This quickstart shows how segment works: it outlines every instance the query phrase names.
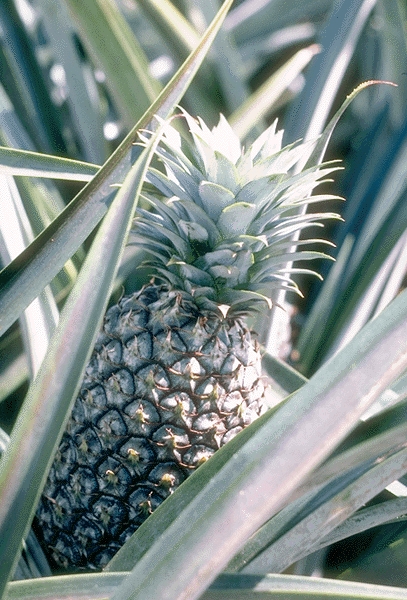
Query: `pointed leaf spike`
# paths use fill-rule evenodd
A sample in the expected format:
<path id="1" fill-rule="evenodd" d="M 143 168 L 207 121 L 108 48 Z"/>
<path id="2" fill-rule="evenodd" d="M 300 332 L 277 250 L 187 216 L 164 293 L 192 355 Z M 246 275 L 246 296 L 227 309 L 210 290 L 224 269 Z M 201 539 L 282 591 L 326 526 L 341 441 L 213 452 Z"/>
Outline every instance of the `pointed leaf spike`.
<path id="1" fill-rule="evenodd" d="M 317 144 L 308 161 L 306 166 L 310 166 L 321 163 L 325 154 L 327 146 L 332 135 L 334 129 L 340 118 L 351 103 L 362 90 L 372 85 L 381 84 L 389 85 L 395 87 L 399 87 L 394 83 L 389 81 L 377 80 L 370 80 L 359 84 L 347 97 L 341 106 L 330 121 L 319 138 Z"/>

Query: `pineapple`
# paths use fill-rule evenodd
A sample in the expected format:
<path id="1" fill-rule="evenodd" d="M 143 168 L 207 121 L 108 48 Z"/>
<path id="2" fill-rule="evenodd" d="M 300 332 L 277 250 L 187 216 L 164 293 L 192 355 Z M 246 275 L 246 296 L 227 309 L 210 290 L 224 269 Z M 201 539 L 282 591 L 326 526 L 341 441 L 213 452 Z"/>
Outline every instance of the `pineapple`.
<path id="1" fill-rule="evenodd" d="M 46 483 L 36 516 L 36 530 L 53 564 L 70 570 L 101 569 L 154 509 L 214 452 L 255 419 L 264 410 L 267 387 L 261 372 L 260 346 L 247 324 L 255 310 L 269 310 L 271 294 L 279 287 L 299 291 L 286 267 L 289 260 L 319 258 L 322 254 L 311 250 L 300 254 L 291 250 L 293 234 L 334 214 L 301 214 L 299 210 L 323 176 L 337 168 L 331 165 L 307 168 L 294 175 L 289 171 L 309 156 L 314 144 L 297 144 L 281 149 L 282 132 L 277 132 L 275 122 L 245 151 L 224 117 L 212 131 L 183 111 L 190 133 L 186 140 L 169 123 L 157 153 L 165 167 L 165 174 L 151 167 L 149 172 L 150 194 L 144 194 L 148 209 L 139 209 L 134 228 L 134 241 L 146 251 L 154 279 L 138 292 L 124 297 L 108 310 L 68 424 Z M 326 196 L 312 196 L 312 201 L 324 200 Z"/>

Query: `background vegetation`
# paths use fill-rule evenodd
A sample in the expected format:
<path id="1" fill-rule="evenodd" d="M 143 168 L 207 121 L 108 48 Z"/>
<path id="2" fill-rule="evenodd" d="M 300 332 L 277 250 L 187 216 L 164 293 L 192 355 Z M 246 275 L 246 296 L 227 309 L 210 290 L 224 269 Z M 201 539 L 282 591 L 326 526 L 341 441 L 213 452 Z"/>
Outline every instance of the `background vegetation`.
<path id="1" fill-rule="evenodd" d="M 6 597 L 75 596 L 78 592 L 113 598 L 261 598 L 276 597 L 407 598 L 406 480 L 407 300 L 404 291 L 407 263 L 407 7 L 405 0 L 227 0 L 222 7 L 217 0 L 3 0 L 0 5 L 0 261 L 0 445 L 4 453 L 0 468 L 0 589 Z M 279 303 L 297 303 L 262 316 L 265 348 L 264 369 L 273 379 L 273 401 L 277 407 L 221 451 L 182 486 L 135 534 L 102 574 L 41 578 L 50 573 L 30 533 L 21 558 L 21 540 L 27 535 L 39 493 L 109 297 L 141 287 L 147 275 L 137 268 L 142 256 L 135 246 L 122 247 L 153 147 L 140 154 L 132 144 L 138 128 L 150 125 L 153 113 L 168 116 L 178 103 L 213 126 L 223 112 L 242 139 L 248 142 L 277 116 L 287 143 L 319 136 L 352 89 L 369 80 L 391 81 L 399 86 L 369 85 L 360 91 L 336 124 L 325 158 L 342 158 L 344 169 L 326 189 L 347 199 L 335 207 L 345 218 L 328 232 L 337 262 L 320 266 L 325 281 L 300 280 L 306 299 L 278 298 Z M 237 479 L 236 464 L 250 465 L 243 479 Z M 39 418 L 48 411 L 56 416 L 48 425 Z M 113 185 L 126 179 L 123 194 Z M 289 328 L 286 315 L 294 315 Z"/>

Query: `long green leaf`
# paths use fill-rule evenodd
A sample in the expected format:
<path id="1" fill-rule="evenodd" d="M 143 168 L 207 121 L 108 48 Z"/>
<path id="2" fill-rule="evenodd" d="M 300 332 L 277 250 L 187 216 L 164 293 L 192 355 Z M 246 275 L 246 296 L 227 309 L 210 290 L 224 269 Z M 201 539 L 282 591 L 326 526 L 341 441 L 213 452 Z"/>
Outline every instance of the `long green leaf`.
<path id="1" fill-rule="evenodd" d="M 284 0 L 265 0 L 261 3 L 256 0 L 246 0 L 234 6 L 225 23 L 226 29 L 232 31 L 238 44 L 244 48 L 254 40 L 261 40 L 270 35 L 276 33 L 284 36 L 281 45 L 276 44 L 278 50 L 284 46 L 285 37 L 290 38 L 290 32 L 286 29 L 294 23 L 319 23 L 331 8 L 332 0 L 309 0 L 305 3 L 291 2 Z"/>
<path id="2" fill-rule="evenodd" d="M 308 364 L 312 361 L 314 367 L 318 365 L 328 351 L 332 354 L 343 342 L 343 337 L 348 332 L 354 316 L 359 309 L 363 309 L 363 299 L 369 300 L 368 296 L 369 288 L 374 287 L 376 278 L 382 265 L 393 248 L 404 234 L 407 222 L 407 206 L 403 196 L 382 223 L 379 232 L 371 241 L 358 266 L 345 287 L 337 291 L 335 303 L 326 321 L 325 335 L 320 335 L 319 344 L 315 344 L 315 353 L 313 357 L 307 357 L 304 352 L 304 363 Z M 346 301 L 352 295 L 352 302 Z"/>
<path id="3" fill-rule="evenodd" d="M 28 379 L 29 371 L 26 355 L 21 354 L 7 365 L 2 366 L 2 371 L 0 375 L 0 403 L 5 400 L 23 384 Z"/>
<path id="4" fill-rule="evenodd" d="M 0 172 L 11 175 L 33 176 L 76 181 L 90 181 L 100 168 L 98 165 L 88 163 L 60 157 L 52 155 L 47 155 L 29 151 L 4 147 L 0 147 Z"/>
<path id="5" fill-rule="evenodd" d="M 306 577 L 291 575 L 267 575 L 263 576 L 237 575 L 226 575 L 220 577 L 208 591 L 202 596 L 202 600 L 243 600 L 254 599 L 265 600 L 269 599 L 284 600 L 331 600 L 335 599 L 346 600 L 407 600 L 407 590 L 401 588 L 386 586 L 380 586 L 314 577 Z"/>
<path id="6" fill-rule="evenodd" d="M 274 73 L 243 103 L 234 111 L 229 120 L 236 134 L 242 139 L 257 125 L 262 117 L 267 117 L 283 94 L 301 72 L 309 63 L 312 59 L 321 49 L 318 45 L 314 44 L 306 48 L 301 49 L 281 67 Z"/>
<path id="7" fill-rule="evenodd" d="M 95 0 L 91 2 L 84 2 L 80 0 L 66 0 L 74 21 L 82 35 L 81 39 L 95 63 L 106 74 L 106 83 L 128 129 L 132 128 L 135 121 L 141 118 L 144 113 L 159 94 L 161 87 L 159 83 L 149 74 L 148 61 L 142 49 L 115 2 L 111 0 Z"/>
<path id="8" fill-rule="evenodd" d="M 37 4 L 41 10 L 42 25 L 50 44 L 56 62 L 63 66 L 66 82 L 68 88 L 67 103 L 73 117 L 71 121 L 80 143 L 81 154 L 87 161 L 101 163 L 107 158 L 107 145 L 103 133 L 103 116 L 100 110 L 100 103 L 95 84 L 93 90 L 86 79 L 86 72 L 81 62 L 77 46 L 75 42 L 75 31 L 65 2 L 56 3 L 52 0 L 38 0 Z"/>
<path id="9" fill-rule="evenodd" d="M 335 113 L 333 117 L 332 117 L 322 133 L 308 161 L 309 166 L 322 161 L 332 134 L 339 120 L 345 111 L 362 90 L 370 86 L 378 84 L 383 84 L 397 87 L 397 84 L 387 81 L 371 80 L 362 83 L 355 88 L 346 98 L 339 109 Z"/>
<path id="10" fill-rule="evenodd" d="M 0 54 L 1 84 L 7 90 L 7 94 L 13 106 L 7 105 L 6 112 L 1 114 L 2 126 L 10 111 L 17 113 L 20 120 L 36 147 L 46 152 L 59 152 L 66 153 L 67 147 L 66 140 L 61 127 L 59 111 L 49 94 L 49 83 L 44 76 L 44 69 L 39 65 L 31 36 L 23 25 L 23 21 L 15 3 L 9 0 L 3 0 L 0 4 L 0 27 L 2 38 L 2 44 Z M 3 95 L 3 89 L 0 85 L 0 95 Z"/>
<path id="11" fill-rule="evenodd" d="M 286 118 L 285 137 L 287 143 L 300 139 L 315 139 L 323 130 L 340 84 L 355 50 L 359 37 L 368 18 L 377 0 L 344 0 L 346 1 L 332 3 L 332 11 L 318 40 L 323 50 L 312 63 L 307 75 L 306 85 L 297 99 L 293 104 Z"/>
<path id="12" fill-rule="evenodd" d="M 211 69 L 208 76 L 203 70 L 202 75 L 206 78 L 201 82 L 207 87 L 214 81 L 218 82 L 219 90 L 212 88 L 210 93 L 216 92 L 220 93 L 225 104 L 227 112 L 234 110 L 242 104 L 248 97 L 250 93 L 250 85 L 244 76 L 246 71 L 245 66 L 232 34 L 223 27 L 214 41 L 211 53 L 208 57 Z M 214 17 L 218 8 L 218 0 L 195 0 L 194 5 L 186 5 L 185 10 L 192 21 L 202 28 L 204 24 L 209 24 Z M 266 123 L 258 119 L 259 133 L 266 128 Z"/>
<path id="13" fill-rule="evenodd" d="M 386 432 L 343 452 L 337 456 L 328 460 L 323 466 L 318 469 L 297 489 L 290 502 L 275 516 L 271 519 L 250 538 L 240 552 L 236 555 L 228 566 L 228 572 L 240 571 L 267 548 L 301 521 L 313 514 L 320 506 L 322 501 L 326 502 L 352 484 L 359 477 L 384 456 L 401 451 L 403 448 L 407 431 L 407 424 L 404 423 L 398 427 L 391 428 Z"/>
<path id="14" fill-rule="evenodd" d="M 22 541 L 27 534 L 54 452 L 62 434 L 77 392 L 105 310 L 131 225 L 133 215 L 149 164 L 158 141 L 158 133 L 155 133 L 141 154 L 122 185 L 100 228 L 75 285 L 62 312 L 58 326 L 50 344 L 50 348 L 33 383 L 30 388 L 12 432 L 10 443 L 0 463 L 0 596 L 13 573 L 18 559 Z"/>
<path id="15" fill-rule="evenodd" d="M 196 30 L 188 21 L 170 0 L 139 0 L 139 3 L 143 10 L 162 34 L 167 44 L 171 47 L 173 54 L 183 61 L 199 42 L 199 36 Z"/>
<path id="16" fill-rule="evenodd" d="M 292 564 L 320 547 L 320 541 L 352 514 L 379 493 L 389 484 L 403 475 L 407 469 L 407 450 L 403 449 L 389 457 L 383 456 L 378 458 L 378 463 L 315 509 L 280 538 L 269 548 L 258 556 L 244 568 L 243 572 L 253 574 L 261 574 L 269 572 L 282 572 Z"/>
<path id="17" fill-rule="evenodd" d="M 285 143 L 289 143 L 301 138 L 305 140 L 315 139 L 323 132 L 338 89 L 355 49 L 365 23 L 377 0 L 347 0 L 344 2 L 332 4 L 332 9 L 324 28 L 317 40 L 323 50 L 312 63 L 307 75 L 306 83 L 301 93 L 291 106 L 285 120 L 284 135 Z M 270 351 L 274 350 L 272 345 L 277 333 L 278 325 L 278 317 L 274 308 L 271 313 L 267 346 Z M 285 305 L 285 293 L 283 289 L 274 299 L 275 305 Z M 328 126 L 324 133 L 329 138 L 332 132 Z M 299 163 L 296 168 L 301 169 L 304 165 Z M 321 140 L 315 154 L 320 149 Z M 321 153 L 318 161 L 322 160 Z"/>
<path id="18" fill-rule="evenodd" d="M 297 170 L 316 164 L 320 164 L 323 159 L 330 139 L 337 123 L 345 111 L 362 90 L 369 86 L 381 83 L 394 86 L 396 85 L 390 82 L 372 80 L 363 83 L 358 86 L 347 97 L 340 107 L 335 113 L 318 139 L 312 152 L 308 159 L 303 163 L 298 163 L 295 168 Z M 274 300 L 274 305 L 269 320 L 269 327 L 267 349 L 273 351 L 273 341 L 276 339 L 278 327 L 278 313 L 275 308 L 280 305 L 284 305 L 285 299 L 285 290 L 280 290 Z M 300 209 L 302 213 L 307 210 L 304 202 L 304 206 Z M 290 262 L 287 266 L 287 270 L 291 267 Z"/>
<path id="19" fill-rule="evenodd" d="M 336 598 L 343 600 L 407 600 L 407 591 L 401 588 L 310 577 L 304 577 L 292 575 L 268 575 L 263 577 L 246 575 L 223 575 L 217 579 L 211 588 L 203 594 L 202 600 L 265 600 L 273 598 L 279 600 L 326 600 Z M 26 581 L 12 582 L 9 586 L 6 600 L 45 600 L 49 598 L 57 598 L 61 600 L 97 600 L 110 597 L 128 573 L 118 573 L 116 574 L 96 574 L 63 576 Z"/>
<path id="20" fill-rule="evenodd" d="M 165 48 L 169 48 L 171 56 L 176 64 L 181 64 L 196 45 L 199 38 L 198 32 L 169 0 L 139 0 L 140 5 L 156 30 L 160 33 L 165 44 Z M 205 61 L 199 71 L 189 90 L 187 91 L 185 99 L 193 113 L 198 114 L 202 117 L 213 122 L 218 118 L 219 108 L 217 102 L 220 96 L 216 78 L 213 72 L 213 65 Z M 205 20 L 202 14 L 200 14 L 199 8 L 195 3 L 194 10 L 201 26 L 199 31 L 203 30 L 203 23 L 209 23 L 212 19 Z M 219 32 L 211 47 L 211 57 L 214 53 L 216 44 L 222 31 Z M 212 17 L 214 18 L 219 8 L 219 3 L 217 2 Z M 190 18 L 191 23 L 197 20 Z"/>
<path id="21" fill-rule="evenodd" d="M 306 383 L 307 379 L 300 373 L 290 366 L 279 359 L 265 352 L 262 357 L 262 365 L 264 370 L 272 380 L 279 384 L 286 394 L 296 391 Z"/>
<path id="22" fill-rule="evenodd" d="M 407 512 L 407 498 L 399 498 L 390 500 L 360 510 L 350 517 L 321 540 L 313 549 L 313 551 L 323 548 L 360 533 L 383 524 L 398 522 L 405 520 Z"/>
<path id="23" fill-rule="evenodd" d="M 11 582 L 8 587 L 5 599 L 10 600 L 36 600 L 54 598 L 61 600 L 99 600 L 103 598 L 109 598 L 114 591 L 127 575 L 127 573 L 115 573 L 111 574 L 97 573 L 90 574 L 82 574 L 63 576 L 57 576 L 20 581 Z"/>
<path id="24" fill-rule="evenodd" d="M 203 489 L 193 498 L 178 517 L 139 561 L 114 598 L 139 600 L 148 597 L 170 600 L 194 599 L 198 597 L 249 537 L 268 519 L 279 510 L 312 470 L 327 457 L 334 447 L 355 425 L 359 417 L 387 385 L 407 367 L 407 317 L 406 292 L 400 296 L 353 340 L 349 346 L 324 367 L 269 419 L 267 413 L 248 442 L 242 445 Z"/>
<path id="25" fill-rule="evenodd" d="M 0 336 L 15 321 L 26 307 L 53 278 L 93 230 L 105 213 L 115 194 L 111 186 L 121 182 L 133 164 L 138 151 L 133 145 L 139 129 L 155 127 L 153 118 L 156 114 L 165 120 L 174 109 L 185 92 L 208 51 L 214 38 L 222 23 L 233 0 L 225 0 L 217 16 L 202 37 L 199 46 L 194 50 L 157 99 L 148 110 L 110 158 L 95 176 L 56 219 L 51 224 L 27 249 L 0 273 Z"/>
<path id="26" fill-rule="evenodd" d="M 0 174 L 0 186 L 2 190 L 2 201 L 0 205 L 0 236 L 1 244 L 0 253 L 3 261 L 8 262 L 20 253 L 34 237 L 19 191 L 12 177 Z M 58 310 L 53 296 L 48 285 L 36 300 L 27 307 L 20 319 L 20 325 L 24 341 L 24 345 L 29 359 L 32 374 L 36 373 L 46 352 L 50 336 L 54 330 L 58 317 Z"/>
<path id="27" fill-rule="evenodd" d="M 323 293 L 320 294 L 312 305 L 306 321 L 301 331 L 297 345 L 298 357 L 298 364 L 303 372 L 308 373 L 310 369 L 322 339 L 325 333 L 326 322 L 327 316 L 321 320 L 321 315 L 329 315 L 335 305 L 340 284 L 345 272 L 354 241 L 353 236 L 348 236 L 345 240 L 340 249 L 336 260 L 325 279 Z"/>

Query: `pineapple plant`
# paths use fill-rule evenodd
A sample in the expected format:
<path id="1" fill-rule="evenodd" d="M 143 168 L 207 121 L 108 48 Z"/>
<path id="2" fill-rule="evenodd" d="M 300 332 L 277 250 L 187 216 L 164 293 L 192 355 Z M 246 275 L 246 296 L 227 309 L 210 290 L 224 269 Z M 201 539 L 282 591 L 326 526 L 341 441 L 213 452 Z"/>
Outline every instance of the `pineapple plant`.
<path id="1" fill-rule="evenodd" d="M 155 508 L 182 483 L 187 476 L 267 408 L 267 385 L 261 373 L 261 347 L 249 324 L 255 312 L 270 308 L 273 291 L 283 288 L 299 291 L 286 267 L 289 260 L 319 258 L 325 255 L 312 249 L 301 253 L 290 251 L 293 233 L 337 215 L 329 213 L 300 214 L 298 209 L 310 200 L 309 194 L 325 175 L 338 168 L 334 165 L 312 166 L 293 173 L 294 166 L 306 163 L 314 144 L 296 143 L 282 149 L 282 134 L 273 123 L 246 151 L 223 116 L 213 130 L 183 111 L 189 130 L 189 139 L 183 138 L 169 122 L 157 152 L 165 167 L 165 173 L 151 167 L 148 176 L 151 191 L 144 194 L 145 208 L 139 208 L 131 240 L 145 250 L 153 279 L 138 292 L 122 297 L 107 312 L 71 416 L 47 480 L 36 515 L 37 532 L 53 565 L 74 570 L 102 568 Z M 325 200 L 327 195 L 315 195 L 311 201 Z M 140 143 L 148 143 L 148 133 L 142 134 Z"/>
<path id="2" fill-rule="evenodd" d="M 220 449 L 172 494 L 177 485 L 169 486 L 169 497 L 151 516 L 153 493 L 145 505 L 145 515 L 151 515 L 105 567 L 110 572 L 50 577 L 47 569 L 32 569 L 31 543 L 24 552 L 28 564 L 14 570 L 55 450 L 81 380 L 104 311 L 126 235 L 132 206 L 137 204 L 140 187 L 129 195 L 125 210 L 118 193 L 113 203 L 121 206 L 123 219 L 118 223 L 109 209 L 76 281 L 76 271 L 52 284 L 57 299 L 65 298 L 75 280 L 42 366 L 34 380 L 46 340 L 32 315 L 29 345 L 23 354 L 34 361 L 33 375 L 22 362 L 15 329 L 3 338 L 1 409 L 4 417 L 15 397 L 24 402 L 0 463 L 0 596 L 92 595 L 95 589 L 107 598 L 208 598 L 220 594 L 235 597 L 250 587 L 252 594 L 296 594 L 302 596 L 334 593 L 341 596 L 403 597 L 403 589 L 390 589 L 389 585 L 405 586 L 403 532 L 389 545 L 388 528 L 403 525 L 387 522 L 404 516 L 403 476 L 407 468 L 404 456 L 405 429 L 392 426 L 401 422 L 406 381 L 390 383 L 405 370 L 406 308 L 405 293 L 355 336 L 355 313 L 366 321 L 382 309 L 390 288 L 397 294 L 396 270 L 403 274 L 405 252 L 395 257 L 400 233 L 405 232 L 405 79 L 401 71 L 405 62 L 405 33 L 401 2 L 371 2 L 372 20 L 365 2 L 333 3 L 329 1 L 310 12 L 310 3 L 263 2 L 267 14 L 240 10 L 245 3 L 235 2 L 225 34 L 231 37 L 232 56 L 223 42 L 213 46 L 209 68 L 198 86 L 196 79 L 190 87 L 188 109 L 214 122 L 212 108 L 227 115 L 242 140 L 253 127 L 264 128 L 263 116 L 277 109 L 287 140 L 321 132 L 331 104 L 340 102 L 344 88 L 373 76 L 400 82 L 399 93 L 390 93 L 383 113 L 383 96 L 374 90 L 362 93 L 356 110 L 346 116 L 336 141 L 342 140 L 332 153 L 346 160 L 348 185 L 341 188 L 347 199 L 346 230 L 350 232 L 343 244 L 340 235 L 336 239 L 341 250 L 319 298 L 304 312 L 305 326 L 297 346 L 302 371 L 306 375 L 315 372 L 310 382 L 264 355 L 262 369 L 277 380 L 276 402 L 292 394 L 277 410 L 269 411 Z M 57 201 L 53 207 L 56 222 L 49 226 L 48 207 L 38 198 L 38 182 L 28 187 L 22 219 L 12 188 L 14 211 L 19 219 L 0 218 L 2 232 L 11 240 L 15 258 L 1 257 L 5 267 L 0 288 L 2 334 L 72 256 L 105 213 L 112 196 L 112 186 L 122 179 L 133 164 L 135 131 L 85 188 L 65 214 Z M 128 128 L 141 118 L 150 101 L 137 96 L 142 86 L 132 60 L 133 72 L 127 69 L 129 35 L 124 35 L 123 27 L 104 27 L 103 10 L 124 3 L 69 3 L 81 23 L 80 38 L 89 57 L 94 55 L 110 83 L 113 118 Z M 65 50 L 77 45 L 65 13 L 49 10 L 50 2 L 15 3 L 33 9 L 43 5 L 45 14 L 64 26 L 54 25 L 59 35 L 53 36 L 67 77 L 71 103 L 60 123 L 66 133 L 70 113 L 71 131 L 83 140 L 78 148 L 69 147 L 70 156 L 102 164 L 111 152 L 92 116 L 103 119 L 106 102 L 86 106 L 89 78 L 83 80 L 83 92 L 76 96 L 81 80 L 71 68 L 73 54 Z M 14 85 L 14 112 L 7 103 L 0 132 L 7 135 L 7 145 L 25 147 L 26 136 L 19 131 L 18 115 L 30 126 L 30 134 L 50 114 L 47 106 L 28 113 Z M 369 529 L 381 538 L 360 557 L 336 569 L 316 550 L 327 548 L 331 557 L 338 539 Z M 115 525 L 103 511 L 97 523 L 90 516 L 98 498 L 118 496 L 120 489 L 112 462 L 100 473 L 94 467 L 99 488 L 83 495 L 83 522 L 96 528 Z M 44 208 L 34 233 L 46 229 L 24 254 L 13 246 L 31 208 Z M 237 317 L 248 330 L 268 331 L 267 302 L 252 299 L 246 313 Z M 21 164 L 38 171 L 38 158 L 42 178 L 56 172 L 50 157 L 20 154 L 15 174 L 21 176 Z M 181 91 L 155 103 L 135 129 L 146 126 L 154 112 L 166 119 L 181 98 Z M 179 248 L 163 265 L 155 235 L 150 254 L 157 267 L 179 275 L 181 259 L 189 265 Z M 392 564 L 380 580 L 386 587 L 352 584 L 323 578 L 346 577 L 378 582 L 377 562 L 372 555 L 380 544 L 387 547 L 377 558 L 384 565 Z M 357 426 L 358 420 L 375 397 L 382 408 L 389 400 L 398 404 L 372 418 L 373 422 Z M 295 33 L 284 52 L 263 43 L 266 31 L 258 31 L 253 20 L 270 28 L 273 40 Z M 320 43 L 321 53 L 315 57 L 316 45 L 300 50 L 297 26 L 289 30 L 284 26 L 299 24 L 316 33 L 309 39 Z M 71 543 L 91 565 L 89 529 Z M 148 202 L 150 223 L 163 198 L 169 208 L 168 191 L 156 190 Z M 301 73 L 306 62 L 312 59 L 305 86 L 300 94 L 292 72 Z M 231 300 L 222 299 L 219 275 L 216 294 L 225 318 L 233 315 Z M 73 460 L 66 470 L 74 495 L 79 491 L 72 474 L 79 471 Z M 366 49 L 375 44 L 375 58 L 383 57 L 382 65 L 366 62 Z M 20 62 L 12 65 L 8 81 L 21 81 Z M 345 338 L 356 337 L 316 373 L 316 367 L 338 351 Z M 144 487 L 161 492 L 151 481 L 144 486 L 138 471 L 133 490 Z M 83 443 L 78 435 L 73 440 L 82 452 L 92 453 L 87 437 Z M 179 444 L 180 471 L 187 465 L 187 450 Z M 59 550 L 55 545 L 48 550 L 56 555 L 69 541 L 59 524 L 59 537 L 65 538 Z M 200 3 L 186 3 L 184 14 L 189 19 Z M 24 98 L 32 98 L 37 106 L 36 88 L 25 87 Z M 59 163 L 62 179 L 71 173 L 72 165 Z M 119 273 L 130 272 L 128 248 Z M 32 150 L 50 151 L 51 145 L 38 144 L 38 135 Z M 400 478 L 399 491 L 396 486 L 381 494 L 383 487 Z M 7 581 L 24 577 L 43 577 L 25 582 L 12 581 L 6 591 Z M 26 387 L 19 389 L 24 377 L 33 382 L 25 398 Z M 330 454 L 340 441 L 354 428 L 345 445 Z M 191 77 L 191 62 L 187 69 L 189 80 L 181 79 L 183 94 Z M 177 51 L 171 51 L 175 65 L 183 63 Z M 295 563 L 296 576 L 281 573 Z M 274 288 L 254 290 L 269 298 Z M 3 185 L 2 209 L 7 204 L 7 186 Z M 44 30 L 40 23 L 41 57 L 43 57 Z M 92 49 L 92 34 L 104 43 Z M 5 49 L 13 43 L 13 35 L 5 35 Z M 267 77 L 273 73 L 262 90 L 260 72 Z M 1 13 L 1 22 L 14 4 L 14 0 Z M 257 324 L 251 315 L 256 306 L 260 310 Z M 98 170 L 95 165 L 85 168 L 92 177 Z M 89 417 L 98 431 L 96 410 Z M 141 461 L 130 445 L 133 464 Z M 381 506 L 368 504 L 377 493 Z M 199 158 L 187 153 L 199 171 Z M 375 276 L 387 282 L 383 293 Z M 344 81 L 344 64 L 353 64 Z M 133 85 L 134 93 L 126 94 L 127 81 Z M 213 89 L 209 84 L 218 80 L 222 89 Z M 316 563 L 322 577 L 305 577 L 316 572 Z M 365 235 L 366 230 L 375 238 L 370 245 Z M 138 223 L 134 234 L 145 238 Z M 163 274 L 155 269 L 155 286 Z M 53 507 L 62 515 L 67 505 Z M 167 174 L 174 187 L 178 176 Z M 195 238 L 194 250 L 205 246 Z M 174 188 L 170 195 L 185 200 Z M 71 499 L 66 488 L 59 497 Z M 244 292 L 244 281 L 233 290 Z M 281 102 L 293 102 L 284 112 Z M 132 273 L 140 255 L 136 249 Z M 356 548 L 354 536 L 346 547 Z M 391 386 L 380 399 L 384 384 Z M 144 74 L 149 70 L 143 64 L 138 72 Z M 395 262 L 384 260 L 390 251 Z M 177 212 L 177 222 L 188 220 Z M 366 228 L 359 226 L 362 212 Z M 218 149 L 217 162 L 226 148 Z M 69 555 L 58 554 L 68 564 Z M 289 55 L 281 71 L 275 71 Z M 229 415 L 220 414 L 224 425 Z M 55 461 L 63 462 L 61 451 Z"/>

